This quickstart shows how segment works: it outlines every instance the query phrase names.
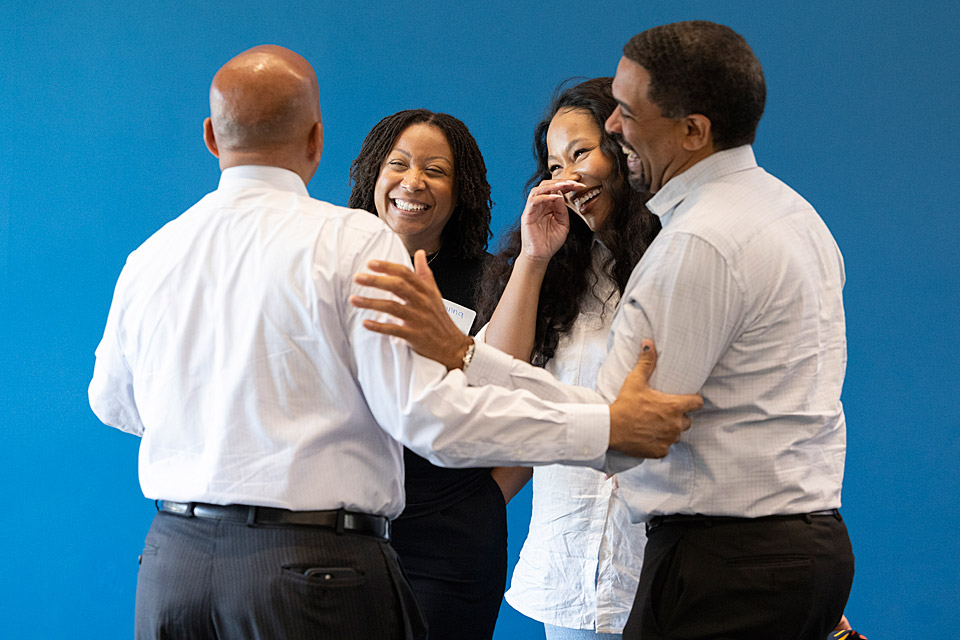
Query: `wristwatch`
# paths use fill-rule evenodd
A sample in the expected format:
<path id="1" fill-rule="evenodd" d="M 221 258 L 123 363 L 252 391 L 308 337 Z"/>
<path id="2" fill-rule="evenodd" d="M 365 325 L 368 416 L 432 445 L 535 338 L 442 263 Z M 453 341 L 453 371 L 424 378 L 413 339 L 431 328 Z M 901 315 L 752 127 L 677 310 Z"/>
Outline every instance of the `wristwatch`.
<path id="1" fill-rule="evenodd" d="M 472 339 L 462 359 L 462 365 L 461 370 L 465 373 L 473 359 L 476 343 Z"/>

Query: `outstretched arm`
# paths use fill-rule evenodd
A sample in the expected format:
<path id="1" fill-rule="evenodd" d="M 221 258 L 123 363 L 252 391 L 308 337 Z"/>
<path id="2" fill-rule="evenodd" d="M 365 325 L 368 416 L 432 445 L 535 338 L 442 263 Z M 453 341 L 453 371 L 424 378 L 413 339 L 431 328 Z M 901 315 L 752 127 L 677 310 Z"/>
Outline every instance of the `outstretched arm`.
<path id="1" fill-rule="evenodd" d="M 415 254 L 416 273 L 404 265 L 375 261 L 368 263 L 370 269 L 380 274 L 361 273 L 354 277 L 358 283 L 387 291 L 398 297 L 400 301 L 352 296 L 350 300 L 354 306 L 384 312 L 399 319 L 400 323 L 364 321 L 364 328 L 406 340 L 416 352 L 446 365 L 448 369 L 462 368 L 464 355 L 473 340 L 458 330 L 446 313 L 423 252 Z M 687 413 L 702 407 L 702 399 L 696 394 L 675 395 L 662 393 L 650 388 L 647 382 L 656 364 L 656 353 L 651 340 L 645 340 L 642 344 L 637 365 L 625 381 L 610 409 L 610 448 L 639 458 L 664 457 L 670 446 L 691 423 Z M 562 384 L 545 371 L 488 348 L 488 363 L 479 362 L 469 368 L 468 377 L 473 383 L 497 385 L 515 389 L 527 389 L 545 400 L 603 402 L 602 397 L 590 390 Z"/>

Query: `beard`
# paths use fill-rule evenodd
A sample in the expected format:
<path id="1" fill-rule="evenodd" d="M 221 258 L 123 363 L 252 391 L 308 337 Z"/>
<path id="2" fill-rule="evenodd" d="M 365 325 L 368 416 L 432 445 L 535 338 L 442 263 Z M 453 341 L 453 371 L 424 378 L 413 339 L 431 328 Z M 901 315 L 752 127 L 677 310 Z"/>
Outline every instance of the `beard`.
<path id="1" fill-rule="evenodd" d="M 628 179 L 628 183 L 633 190 L 637 192 L 649 196 L 650 194 L 650 182 L 643 174 L 637 175 L 630 173 Z"/>
<path id="2" fill-rule="evenodd" d="M 642 166 L 640 174 L 634 174 L 625 163 L 620 166 L 624 168 L 627 177 L 627 181 L 631 189 L 639 193 L 644 194 L 648 199 L 651 194 L 650 191 L 651 186 L 649 178 L 642 172 Z M 621 135 L 613 135 L 613 140 L 621 149 L 628 148 L 635 154 L 636 152 L 632 151 L 632 147 L 628 146 Z"/>

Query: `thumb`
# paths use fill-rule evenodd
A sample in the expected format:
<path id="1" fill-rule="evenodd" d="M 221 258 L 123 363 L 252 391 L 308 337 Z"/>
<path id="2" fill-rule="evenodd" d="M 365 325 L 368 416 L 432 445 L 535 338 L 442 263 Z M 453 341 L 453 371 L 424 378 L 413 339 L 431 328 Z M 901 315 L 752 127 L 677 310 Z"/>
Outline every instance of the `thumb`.
<path id="1" fill-rule="evenodd" d="M 414 270 L 417 276 L 417 279 L 431 286 L 435 286 L 435 281 L 433 277 L 432 270 L 429 268 L 425 250 L 417 250 L 414 255 Z"/>
<path id="2" fill-rule="evenodd" d="M 657 353 L 653 341 L 649 339 L 642 340 L 640 354 L 634 371 L 642 377 L 645 383 L 649 383 L 649 380 L 655 368 L 657 361 Z"/>

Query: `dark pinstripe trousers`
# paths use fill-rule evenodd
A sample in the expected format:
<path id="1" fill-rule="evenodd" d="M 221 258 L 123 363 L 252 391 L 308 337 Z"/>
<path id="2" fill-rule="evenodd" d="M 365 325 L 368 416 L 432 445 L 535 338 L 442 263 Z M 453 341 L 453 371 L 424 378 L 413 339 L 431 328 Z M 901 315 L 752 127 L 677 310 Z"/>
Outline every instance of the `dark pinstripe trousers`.
<path id="1" fill-rule="evenodd" d="M 289 525 L 263 526 L 187 517 L 161 512 L 156 515 L 144 545 L 138 577 L 135 621 L 136 639 L 349 639 L 406 639 L 426 637 L 423 620 L 411 589 L 388 542 L 371 537 L 353 534 L 338 534 L 326 528 Z"/>

